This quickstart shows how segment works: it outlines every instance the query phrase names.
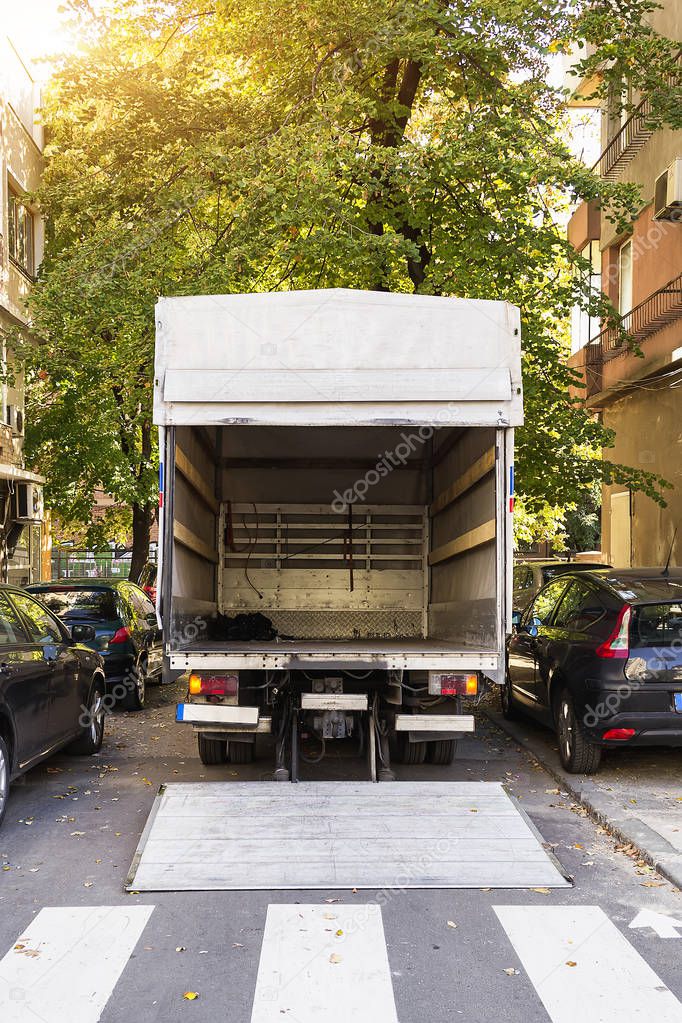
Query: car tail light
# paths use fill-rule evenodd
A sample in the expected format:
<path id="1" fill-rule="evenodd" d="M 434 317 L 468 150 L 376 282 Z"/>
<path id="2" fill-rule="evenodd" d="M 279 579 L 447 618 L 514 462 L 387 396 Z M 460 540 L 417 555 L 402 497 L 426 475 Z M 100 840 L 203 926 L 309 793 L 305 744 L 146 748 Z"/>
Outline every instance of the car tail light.
<path id="1" fill-rule="evenodd" d="M 130 639 L 130 633 L 127 627 L 120 627 L 114 634 L 109 641 L 109 645 L 124 643 Z"/>
<path id="2" fill-rule="evenodd" d="M 601 658 L 624 659 L 629 658 L 629 630 L 632 608 L 628 605 L 624 605 L 620 612 L 613 632 L 606 641 L 598 646 L 596 650 L 597 656 Z"/>
<path id="3" fill-rule="evenodd" d="M 635 730 L 627 728 L 616 728 L 606 731 L 603 735 L 603 740 L 625 741 L 631 738 L 635 735 Z"/>
<path id="4" fill-rule="evenodd" d="M 207 672 L 191 672 L 189 679 L 189 691 L 191 695 L 214 696 L 236 696 L 238 692 L 238 676 L 234 674 L 218 674 Z"/>
<path id="5" fill-rule="evenodd" d="M 449 673 L 429 671 L 428 692 L 433 695 L 468 696 L 475 696 L 478 692 L 478 675 L 474 673 Z"/>

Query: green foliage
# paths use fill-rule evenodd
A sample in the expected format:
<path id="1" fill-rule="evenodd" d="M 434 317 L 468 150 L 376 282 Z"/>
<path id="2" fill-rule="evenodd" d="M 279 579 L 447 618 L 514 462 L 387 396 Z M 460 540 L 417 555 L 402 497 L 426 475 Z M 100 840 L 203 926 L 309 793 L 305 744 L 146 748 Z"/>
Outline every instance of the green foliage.
<path id="1" fill-rule="evenodd" d="M 518 435 L 517 469 L 527 517 L 538 516 L 538 531 L 598 480 L 626 483 L 660 501 L 660 478 L 598 458 L 612 438 L 567 395 L 575 376 L 564 366 L 566 322 L 575 303 L 607 316 L 614 312 L 581 288 L 580 259 L 570 248 L 556 219 L 568 200 L 599 198 L 611 217 L 625 225 L 638 208 L 633 186 L 603 183 L 571 156 L 562 140 L 565 95 L 547 86 L 547 56 L 577 39 L 590 39 L 604 68 L 627 34 L 628 60 L 650 77 L 669 63 L 669 46 L 642 26 L 642 0 L 617 0 L 622 19 L 610 19 L 611 0 L 578 5 L 568 0 L 363 0 L 286 0 L 277 6 L 260 0 L 221 0 L 209 8 L 193 0 L 118 0 L 98 21 L 80 4 L 79 25 L 91 41 L 85 54 L 67 61 L 53 83 L 46 114 L 50 131 L 49 166 L 39 198 L 50 220 L 50 243 L 31 305 L 37 332 L 45 344 L 22 352 L 33 374 L 30 443 L 51 481 L 50 500 L 68 519 L 85 515 L 91 489 L 101 482 L 119 499 L 150 508 L 155 484 L 150 424 L 154 306 L 158 294 L 219 293 L 341 286 L 508 300 L 522 309 L 526 423 Z M 671 117 L 659 80 L 661 118 Z"/>

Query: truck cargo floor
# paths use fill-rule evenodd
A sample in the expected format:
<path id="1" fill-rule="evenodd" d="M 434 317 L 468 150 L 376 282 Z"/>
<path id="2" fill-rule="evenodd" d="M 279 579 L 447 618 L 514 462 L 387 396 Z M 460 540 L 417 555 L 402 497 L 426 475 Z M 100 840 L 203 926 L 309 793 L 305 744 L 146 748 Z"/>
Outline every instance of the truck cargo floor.
<path id="1" fill-rule="evenodd" d="M 571 886 L 556 860 L 542 847 L 542 839 L 516 801 L 496 782 L 305 782 L 297 784 L 269 782 L 217 782 L 177 783 L 161 786 L 131 867 L 127 888 L 136 891 L 167 891 L 386 888 L 514 888 Z"/>

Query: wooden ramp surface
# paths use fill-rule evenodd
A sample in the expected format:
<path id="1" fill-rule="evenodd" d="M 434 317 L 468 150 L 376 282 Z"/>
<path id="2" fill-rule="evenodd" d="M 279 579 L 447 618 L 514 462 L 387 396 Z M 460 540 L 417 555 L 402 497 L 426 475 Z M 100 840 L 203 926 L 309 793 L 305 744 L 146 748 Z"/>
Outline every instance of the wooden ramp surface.
<path id="1" fill-rule="evenodd" d="M 543 848 L 540 834 L 499 782 L 306 782 L 297 784 L 268 782 L 202 782 L 167 784 L 159 792 L 131 868 L 128 890 L 143 891 L 430 888 L 489 888 L 570 887 L 556 860 Z"/>

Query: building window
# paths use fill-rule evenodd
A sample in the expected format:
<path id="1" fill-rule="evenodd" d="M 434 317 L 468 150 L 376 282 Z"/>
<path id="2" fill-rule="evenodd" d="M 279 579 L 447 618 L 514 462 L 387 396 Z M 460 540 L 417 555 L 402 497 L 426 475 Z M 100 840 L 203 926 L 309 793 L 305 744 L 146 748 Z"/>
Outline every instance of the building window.
<path id="1" fill-rule="evenodd" d="M 32 276 L 34 272 L 34 219 L 33 215 L 22 199 L 10 186 L 8 190 L 8 213 L 9 223 L 8 227 L 9 253 L 11 258 L 23 271 Z"/>
<path id="2" fill-rule="evenodd" d="M 588 312 L 577 305 L 573 311 L 571 326 L 571 350 L 573 354 L 587 345 L 600 331 L 600 322 L 598 317 L 590 316 Z M 581 290 L 584 294 L 588 288 L 591 294 L 599 295 L 601 291 L 601 267 L 602 257 L 599 240 L 592 240 L 579 253 L 590 265 L 589 270 L 581 271 L 582 277 L 582 285 Z"/>
<path id="3" fill-rule="evenodd" d="M 630 313 L 633 307 L 633 254 L 632 239 L 629 239 L 620 246 L 618 258 L 618 310 L 623 319 L 623 327 L 628 330 L 629 318 L 626 314 Z"/>

